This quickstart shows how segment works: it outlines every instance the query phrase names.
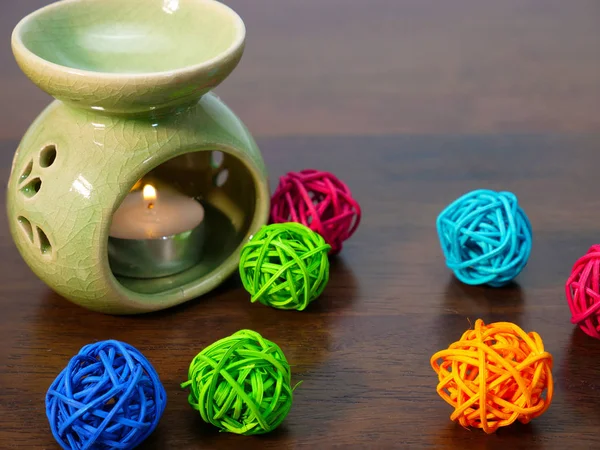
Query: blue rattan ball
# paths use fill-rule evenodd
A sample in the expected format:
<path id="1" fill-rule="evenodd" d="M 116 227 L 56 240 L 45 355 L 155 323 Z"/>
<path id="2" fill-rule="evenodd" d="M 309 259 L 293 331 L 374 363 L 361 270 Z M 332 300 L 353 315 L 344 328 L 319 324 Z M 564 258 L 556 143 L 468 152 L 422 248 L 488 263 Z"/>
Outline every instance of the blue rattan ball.
<path id="1" fill-rule="evenodd" d="M 155 429 L 164 411 L 166 404 L 166 392 L 155 370 L 148 360 L 135 348 L 125 343 L 113 340 L 109 340 L 87 345 L 82 348 L 50 386 L 46 396 L 46 412 L 53 435 L 63 449 L 71 450 L 96 449 L 133 449 L 148 437 Z"/>
<path id="2" fill-rule="evenodd" d="M 530 222 L 523 210 L 519 207 L 517 197 L 509 192 L 496 192 L 489 190 L 475 190 L 460 197 L 443 210 L 437 219 L 437 230 L 447 266 L 452 270 L 460 281 L 470 285 L 486 284 L 495 287 L 505 285 L 517 276 L 526 265 L 531 251 L 532 241 L 532 232 Z"/>

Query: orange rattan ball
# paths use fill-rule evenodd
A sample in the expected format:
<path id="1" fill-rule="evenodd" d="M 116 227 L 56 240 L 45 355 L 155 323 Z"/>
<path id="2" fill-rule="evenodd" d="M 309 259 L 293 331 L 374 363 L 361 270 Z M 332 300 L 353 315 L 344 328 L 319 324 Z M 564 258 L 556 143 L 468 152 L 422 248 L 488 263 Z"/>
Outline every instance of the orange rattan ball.
<path id="1" fill-rule="evenodd" d="M 431 364 L 439 379 L 436 392 L 455 409 L 450 418 L 465 427 L 474 427 L 483 429 L 487 433 L 494 433 L 499 427 L 511 425 L 516 419 L 525 424 L 544 413 L 551 404 L 553 393 L 553 380 L 551 372 L 553 362 L 551 354 L 545 351 L 542 340 L 536 332 L 526 333 L 514 323 L 500 322 L 487 325 L 479 318 L 474 328 L 465 332 L 460 340 L 450 345 L 448 349 L 437 352 L 431 357 Z"/>

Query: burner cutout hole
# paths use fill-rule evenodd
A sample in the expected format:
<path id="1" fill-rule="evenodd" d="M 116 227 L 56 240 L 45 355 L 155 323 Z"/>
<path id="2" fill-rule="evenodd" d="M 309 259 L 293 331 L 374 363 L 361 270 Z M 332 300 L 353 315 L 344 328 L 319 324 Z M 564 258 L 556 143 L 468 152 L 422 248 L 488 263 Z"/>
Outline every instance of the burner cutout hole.
<path id="1" fill-rule="evenodd" d="M 214 179 L 214 184 L 218 187 L 223 187 L 227 181 L 229 176 L 229 172 L 226 168 L 217 174 Z"/>
<path id="2" fill-rule="evenodd" d="M 43 255 L 51 253 L 52 249 L 52 247 L 47 236 L 41 228 L 37 227 L 36 228 L 38 234 L 40 245 L 40 250 Z"/>
<path id="3" fill-rule="evenodd" d="M 222 165 L 224 160 L 224 156 L 223 152 L 219 151 L 212 151 L 211 154 L 211 166 L 215 169 L 219 169 Z"/>
<path id="4" fill-rule="evenodd" d="M 41 188 L 42 182 L 40 178 L 37 177 L 31 180 L 31 181 L 21 188 L 21 192 L 27 197 L 30 198 L 34 196 L 38 193 Z"/>
<path id="5" fill-rule="evenodd" d="M 33 160 L 30 160 L 29 162 L 23 171 L 20 177 L 20 180 L 21 182 L 27 179 L 31 173 L 33 168 Z"/>
<path id="6" fill-rule="evenodd" d="M 17 220 L 21 228 L 31 242 L 33 242 L 33 229 L 31 224 L 29 220 L 22 216 L 18 216 Z"/>
<path id="7" fill-rule="evenodd" d="M 57 155 L 56 146 L 52 144 L 46 146 L 41 150 L 39 158 L 39 163 L 42 168 L 47 168 L 51 166 L 55 161 Z"/>

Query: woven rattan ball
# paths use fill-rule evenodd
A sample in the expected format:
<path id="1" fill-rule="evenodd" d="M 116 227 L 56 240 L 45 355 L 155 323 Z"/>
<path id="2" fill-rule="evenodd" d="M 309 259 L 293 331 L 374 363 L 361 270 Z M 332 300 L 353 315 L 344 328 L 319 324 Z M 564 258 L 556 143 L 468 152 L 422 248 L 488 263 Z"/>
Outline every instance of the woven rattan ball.
<path id="1" fill-rule="evenodd" d="M 331 245 L 331 254 L 336 254 L 340 252 L 344 241 L 354 234 L 360 222 L 361 216 L 361 207 L 353 197 L 348 186 L 331 173 L 312 169 L 307 169 L 299 172 L 291 172 L 280 178 L 278 187 L 273 195 L 271 203 L 271 221 L 275 223 L 296 222 L 301 223 L 323 236 L 326 242 Z"/>
<path id="2" fill-rule="evenodd" d="M 486 284 L 495 287 L 505 285 L 516 277 L 526 265 L 531 251 L 532 241 L 531 225 L 525 213 L 518 205 L 517 197 L 509 192 L 496 192 L 488 190 L 477 190 L 466 194 L 453 202 L 438 216 L 437 223 L 438 234 L 447 265 L 461 282 L 472 285 Z"/>
<path id="3" fill-rule="evenodd" d="M 565 285 L 566 296 L 572 316 L 571 322 L 578 325 L 586 334 L 600 340 L 600 245 L 596 245 L 591 246 L 587 253 L 577 260 L 572 269 L 572 272 Z"/>
<path id="4" fill-rule="evenodd" d="M 166 404 L 166 393 L 155 370 L 150 363 L 137 349 L 125 343 L 113 340 L 109 340 L 87 345 L 82 348 L 50 386 L 46 396 L 46 411 L 53 435 L 62 448 L 68 450 L 95 449 L 109 449 L 126 450 L 135 448 L 154 431 L 164 411 Z"/>
<path id="5" fill-rule="evenodd" d="M 452 421 L 457 421 L 464 427 L 482 428 L 486 433 L 494 432 L 500 427 L 509 425 L 517 420 L 525 424 L 544 413 L 550 405 L 553 398 L 552 357 L 544 348 L 543 341 L 536 332 L 526 333 L 514 323 L 500 322 L 487 325 L 480 319 L 475 322 L 475 327 L 465 332 L 460 340 L 450 345 L 448 349 L 437 352 L 431 358 L 431 364 L 438 376 L 437 393 L 455 409 L 450 417 Z"/>
<path id="6" fill-rule="evenodd" d="M 239 268 L 242 283 L 251 296 L 252 302 L 258 301 L 275 308 L 288 310 L 293 309 L 302 311 L 324 291 L 329 278 L 329 267 L 328 254 L 330 247 L 320 235 L 299 223 L 290 222 L 281 224 L 272 224 L 261 228 L 242 249 Z"/>
<path id="7" fill-rule="evenodd" d="M 281 424 L 291 409 L 293 397 L 290 367 L 282 350 L 274 343 L 262 337 L 259 333 L 249 330 L 241 330 L 234 334 L 218 341 L 202 350 L 190 363 L 187 382 L 182 383 L 181 387 L 191 389 L 187 400 L 191 406 L 200 413 L 203 420 L 227 432 L 246 435 L 264 434 L 273 430 Z"/>

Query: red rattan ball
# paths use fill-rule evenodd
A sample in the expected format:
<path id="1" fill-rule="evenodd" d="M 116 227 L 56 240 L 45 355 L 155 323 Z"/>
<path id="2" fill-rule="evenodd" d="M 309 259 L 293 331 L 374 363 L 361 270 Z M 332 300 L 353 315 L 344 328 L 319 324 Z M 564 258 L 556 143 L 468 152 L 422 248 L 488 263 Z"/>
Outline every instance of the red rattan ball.
<path id="1" fill-rule="evenodd" d="M 298 172 L 291 172 L 280 178 L 279 184 L 272 198 L 271 219 L 272 223 L 298 222 L 305 225 L 322 236 L 331 247 L 331 254 L 339 253 L 342 248 L 343 242 L 353 234 L 359 225 L 361 214 L 360 205 L 353 199 L 349 187 L 331 173 L 309 169 Z"/>
<path id="2" fill-rule="evenodd" d="M 585 333 L 592 337 L 600 339 L 600 245 L 592 245 L 586 254 L 577 260 L 573 267 L 572 272 L 566 283 L 565 287 L 567 300 L 572 314 L 571 323 L 578 324 Z"/>

